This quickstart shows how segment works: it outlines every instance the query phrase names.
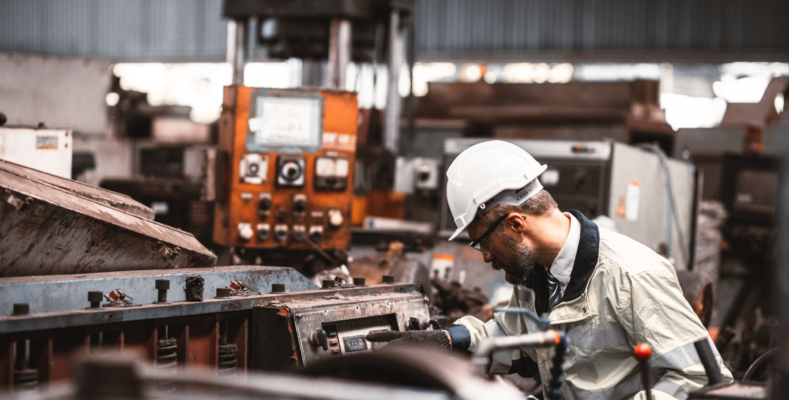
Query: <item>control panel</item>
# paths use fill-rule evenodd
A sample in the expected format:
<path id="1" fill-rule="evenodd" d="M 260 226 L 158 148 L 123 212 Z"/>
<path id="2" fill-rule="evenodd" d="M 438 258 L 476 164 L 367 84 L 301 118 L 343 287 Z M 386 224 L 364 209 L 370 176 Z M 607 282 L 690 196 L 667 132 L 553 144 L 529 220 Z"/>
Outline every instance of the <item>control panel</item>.
<path id="1" fill-rule="evenodd" d="M 274 370 L 295 366 L 301 367 L 325 358 L 340 357 L 356 352 L 375 351 L 387 344 L 367 342 L 366 335 L 372 331 L 386 330 L 403 331 L 410 329 L 419 329 L 419 321 L 425 326 L 430 318 L 424 296 L 420 293 L 392 293 L 385 296 L 371 295 L 346 298 L 328 296 L 324 299 L 283 304 L 270 304 L 254 308 L 253 337 L 269 337 L 275 339 L 252 347 L 256 368 Z"/>
<path id="2" fill-rule="evenodd" d="M 214 241 L 223 245 L 245 248 L 272 249 L 315 250 L 316 246 L 322 249 L 348 249 L 350 240 L 350 217 L 358 110 L 356 95 L 349 92 L 313 89 L 270 89 L 230 86 L 225 88 L 220 130 L 219 148 L 223 155 L 218 172 L 214 227 Z"/>

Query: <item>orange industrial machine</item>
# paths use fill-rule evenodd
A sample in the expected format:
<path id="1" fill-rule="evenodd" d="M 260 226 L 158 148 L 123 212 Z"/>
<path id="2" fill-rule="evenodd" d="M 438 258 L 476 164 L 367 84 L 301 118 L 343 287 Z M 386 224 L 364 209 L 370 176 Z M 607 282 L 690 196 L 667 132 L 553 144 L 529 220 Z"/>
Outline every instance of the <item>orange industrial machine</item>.
<path id="1" fill-rule="evenodd" d="M 225 87 L 220 129 L 218 166 L 222 168 L 217 174 L 214 239 L 219 244 L 248 250 L 257 249 L 257 254 L 280 256 L 292 255 L 296 257 L 318 253 L 331 264 L 344 263 L 332 254 L 331 250 L 348 250 L 350 243 L 350 224 L 358 110 L 356 94 L 342 91 L 312 88 L 286 89 L 253 88 L 236 85 Z"/>

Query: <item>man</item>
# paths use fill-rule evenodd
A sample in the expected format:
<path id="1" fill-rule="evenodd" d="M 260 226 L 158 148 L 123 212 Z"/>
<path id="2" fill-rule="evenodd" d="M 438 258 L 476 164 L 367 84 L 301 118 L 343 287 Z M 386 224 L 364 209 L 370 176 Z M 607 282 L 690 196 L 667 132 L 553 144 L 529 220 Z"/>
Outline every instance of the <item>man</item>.
<path id="1" fill-rule="evenodd" d="M 539 314 L 548 313 L 553 326 L 567 333 L 569 349 L 563 369 L 562 397 L 569 399 L 618 399 L 643 397 L 638 365 L 632 354 L 635 345 L 643 341 L 653 348 L 650 365 L 655 384 L 652 389 L 654 399 L 685 399 L 689 392 L 706 385 L 707 379 L 692 342 L 710 337 L 683 297 L 674 269 L 666 259 L 634 240 L 597 226 L 578 211 L 560 212 L 554 200 L 537 179 L 547 167 L 538 163 L 524 150 L 508 142 L 488 141 L 471 147 L 459 155 L 448 170 L 447 197 L 457 228 L 450 240 L 467 230 L 473 247 L 483 253 L 483 257 L 494 269 L 503 270 L 507 281 L 514 285 L 510 306 L 530 308 Z M 369 335 L 368 340 L 412 344 L 428 344 L 438 348 L 474 351 L 480 341 L 493 336 L 522 334 L 538 330 L 533 322 L 518 314 L 496 314 L 495 320 L 484 323 L 473 317 L 463 317 L 446 330 L 376 333 Z M 530 377 L 539 372 L 544 384 L 550 379 L 552 348 L 528 348 L 494 356 L 490 374 L 515 373 Z M 732 381 L 732 377 L 718 355 L 717 360 L 726 380 Z"/>

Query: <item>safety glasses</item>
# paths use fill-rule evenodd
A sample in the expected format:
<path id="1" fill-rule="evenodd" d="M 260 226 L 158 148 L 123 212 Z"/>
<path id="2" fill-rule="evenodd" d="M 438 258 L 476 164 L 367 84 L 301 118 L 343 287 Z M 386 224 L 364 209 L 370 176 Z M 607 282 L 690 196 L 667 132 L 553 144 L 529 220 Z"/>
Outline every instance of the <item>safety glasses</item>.
<path id="1" fill-rule="evenodd" d="M 486 238 L 508 217 L 508 213 L 496 220 L 478 239 L 472 241 L 469 245 L 473 248 L 481 252 L 486 255 L 491 255 L 492 243 Z"/>

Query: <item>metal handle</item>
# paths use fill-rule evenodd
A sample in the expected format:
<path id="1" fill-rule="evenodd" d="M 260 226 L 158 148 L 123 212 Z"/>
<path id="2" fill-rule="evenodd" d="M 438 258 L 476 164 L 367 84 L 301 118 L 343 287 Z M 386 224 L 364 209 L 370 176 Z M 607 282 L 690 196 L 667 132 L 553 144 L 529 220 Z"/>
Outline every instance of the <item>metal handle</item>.
<path id="1" fill-rule="evenodd" d="M 328 351 L 329 347 L 328 340 L 328 336 L 325 330 L 321 328 L 317 328 L 311 335 L 310 340 L 313 346 L 317 348 L 318 347 L 323 347 L 324 351 Z"/>
<path id="2" fill-rule="evenodd" d="M 723 379 L 722 375 L 707 337 L 706 337 L 693 343 L 705 370 L 709 381 L 708 385 L 711 386 L 723 383 Z"/>

